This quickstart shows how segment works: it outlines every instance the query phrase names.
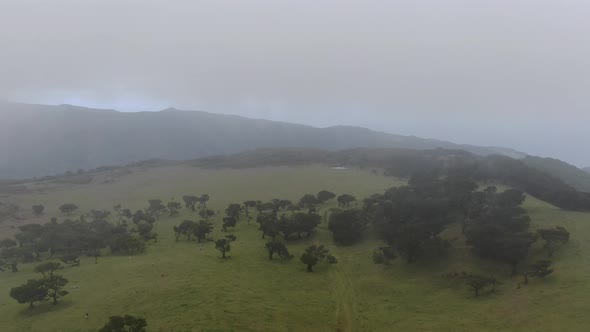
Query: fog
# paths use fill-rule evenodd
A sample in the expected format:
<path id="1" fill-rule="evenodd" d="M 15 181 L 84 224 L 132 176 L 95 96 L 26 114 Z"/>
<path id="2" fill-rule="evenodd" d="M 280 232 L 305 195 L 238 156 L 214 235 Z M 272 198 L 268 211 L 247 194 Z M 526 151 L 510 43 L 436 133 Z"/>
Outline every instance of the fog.
<path id="1" fill-rule="evenodd" d="M 1 0 L 0 8 L 0 99 L 23 102 L 58 104 L 65 103 L 130 111 L 154 111 L 168 107 L 226 113 L 322 126 L 343 124 L 358 125 L 389 132 L 450 140 L 459 143 L 512 147 L 536 155 L 556 157 L 581 166 L 590 166 L 590 157 L 586 143 L 590 141 L 588 99 L 590 88 L 590 3 L 586 1 L 503 0 L 485 1 L 460 0 L 400 1 L 289 1 L 269 0 L 231 1 L 25 0 Z"/>

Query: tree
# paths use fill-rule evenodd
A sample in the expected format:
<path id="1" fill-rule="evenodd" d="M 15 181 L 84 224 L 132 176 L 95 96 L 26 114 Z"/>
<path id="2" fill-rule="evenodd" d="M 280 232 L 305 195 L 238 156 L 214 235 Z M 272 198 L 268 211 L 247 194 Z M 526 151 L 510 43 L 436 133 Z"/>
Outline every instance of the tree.
<path id="1" fill-rule="evenodd" d="M 118 223 L 120 223 L 122 222 L 124 218 L 129 219 L 131 219 L 133 215 L 130 209 L 125 208 L 124 210 L 121 206 L 121 204 L 116 204 L 114 207 L 114 209 L 117 215 L 118 219 Z"/>
<path id="2" fill-rule="evenodd" d="M 398 231 L 396 245 L 397 250 L 401 256 L 405 258 L 406 263 L 410 264 L 420 257 L 427 256 L 427 257 L 442 253 L 448 249 L 451 244 L 447 241 L 442 239 L 437 235 L 433 235 L 433 226 L 428 222 L 419 222 L 401 226 Z M 441 232 L 437 229 L 434 234 Z"/>
<path id="3" fill-rule="evenodd" d="M 551 268 L 552 262 L 549 260 L 539 260 L 531 265 L 529 271 L 524 273 L 524 284 L 528 284 L 528 277 L 544 278 L 555 271 Z"/>
<path id="4" fill-rule="evenodd" d="M 356 198 L 353 196 L 349 194 L 344 194 L 337 197 L 338 206 L 343 207 L 349 207 L 352 202 L 356 201 Z"/>
<path id="5" fill-rule="evenodd" d="M 179 202 L 171 201 L 172 202 L 168 202 L 166 206 L 170 214 L 170 217 L 175 217 L 179 215 L 179 211 L 182 207 L 182 206 Z"/>
<path id="6" fill-rule="evenodd" d="M 63 214 L 67 215 L 71 215 L 74 211 L 78 209 L 78 206 L 72 203 L 67 203 L 60 206 L 59 209 Z"/>
<path id="7" fill-rule="evenodd" d="M 480 295 L 480 291 L 485 288 L 489 286 L 494 286 L 496 283 L 496 279 L 479 275 L 472 275 L 474 274 L 467 276 L 466 282 L 469 287 L 473 290 L 475 297 L 478 297 Z"/>
<path id="8" fill-rule="evenodd" d="M 273 260 L 273 255 L 276 254 L 282 259 L 288 260 L 293 258 L 293 255 L 290 254 L 287 248 L 282 242 L 274 241 L 270 241 L 265 244 L 265 248 L 267 249 L 268 253 L 269 260 Z"/>
<path id="9" fill-rule="evenodd" d="M 38 205 L 33 205 L 32 208 L 33 214 L 36 216 L 41 216 L 43 213 L 45 208 L 44 205 L 40 204 Z"/>
<path id="10" fill-rule="evenodd" d="M 63 269 L 63 266 L 58 262 L 46 262 L 35 267 L 34 272 L 39 273 L 41 273 L 44 278 L 53 276 L 55 271 L 57 271 Z"/>
<path id="11" fill-rule="evenodd" d="M 311 212 L 315 210 L 316 205 L 320 203 L 314 194 L 305 194 L 299 201 L 299 207 L 307 209 Z"/>
<path id="12" fill-rule="evenodd" d="M 200 207 L 200 209 L 206 209 L 207 207 L 207 202 L 209 201 L 210 197 L 208 194 L 203 194 L 198 198 L 198 202 Z"/>
<path id="13" fill-rule="evenodd" d="M 44 286 L 48 291 L 48 297 L 53 299 L 53 305 L 56 305 L 58 298 L 63 297 L 70 293 L 63 289 L 68 282 L 68 280 L 62 276 L 58 275 L 50 275 L 42 279 Z"/>
<path id="14" fill-rule="evenodd" d="M 423 256 L 433 256 L 441 253 L 449 246 L 449 242 L 441 239 L 439 235 L 450 221 L 449 215 L 452 210 L 446 194 L 442 189 L 442 183 L 436 178 L 425 177 L 419 178 L 412 177 L 409 186 L 388 189 L 383 195 L 373 196 L 363 202 L 363 213 L 371 219 L 377 232 L 391 249 L 395 249 L 400 256 L 404 257 L 408 264 Z"/>
<path id="15" fill-rule="evenodd" d="M 549 257 L 552 257 L 553 253 L 559 248 L 564 245 L 568 242 L 570 237 L 570 233 L 564 228 L 560 226 L 556 226 L 555 228 L 551 228 L 541 229 L 537 230 L 537 234 L 545 241 L 544 248 L 547 252 Z"/>
<path id="16" fill-rule="evenodd" d="M 152 233 L 153 228 L 153 224 L 143 221 L 137 224 L 137 231 L 143 240 L 147 241 L 153 239 L 156 243 L 157 241 L 157 233 L 153 232 Z"/>
<path id="17" fill-rule="evenodd" d="M 345 245 L 351 245 L 359 240 L 366 225 L 366 221 L 362 215 L 361 209 L 351 209 L 349 210 L 335 210 L 330 216 L 328 226 L 329 230 L 332 231 L 334 240 L 337 243 Z"/>
<path id="18" fill-rule="evenodd" d="M 104 325 L 98 332 L 146 332 L 147 323 L 145 319 L 139 317 L 135 317 L 130 315 L 126 315 L 122 317 L 120 316 L 112 316 L 109 318 L 109 322 Z"/>
<path id="19" fill-rule="evenodd" d="M 473 246 L 475 250 L 481 257 L 498 260 L 510 264 L 513 276 L 517 273 L 517 265 L 527 258 L 530 248 L 536 237 L 528 231 L 530 219 L 525 210 L 518 206 L 498 206 L 473 222 L 468 229 L 466 233 L 467 243 Z"/>
<path id="20" fill-rule="evenodd" d="M 256 221 L 260 226 L 259 228 L 262 232 L 262 239 L 264 239 L 266 235 L 270 236 L 274 239 L 279 232 L 278 227 L 278 219 L 275 213 L 265 212 L 260 212 L 257 217 Z"/>
<path id="21" fill-rule="evenodd" d="M 526 198 L 523 191 L 515 189 L 508 189 L 498 195 L 497 204 L 502 207 L 518 206 L 523 204 Z"/>
<path id="22" fill-rule="evenodd" d="M 488 207 L 489 201 L 488 202 L 489 195 L 485 192 L 475 192 L 471 194 L 468 200 L 461 208 L 463 216 L 461 224 L 462 228 L 461 229 L 464 235 L 472 220 L 479 218 L 483 215 Z"/>
<path id="23" fill-rule="evenodd" d="M 62 262 L 67 263 L 65 264 L 70 264 L 73 266 L 79 266 L 80 264 L 80 260 L 78 255 L 74 254 L 66 254 L 61 258 Z"/>
<path id="24" fill-rule="evenodd" d="M 392 247 L 388 246 L 386 247 L 380 247 L 374 250 L 373 255 L 373 262 L 376 264 L 388 264 L 397 257 L 395 251 Z"/>
<path id="25" fill-rule="evenodd" d="M 204 220 L 199 221 L 196 225 L 195 225 L 192 232 L 196 236 L 197 240 L 199 243 L 203 240 L 205 240 L 207 235 L 213 230 L 213 224 Z"/>
<path id="26" fill-rule="evenodd" d="M 305 213 L 299 212 L 292 215 L 292 219 L 295 227 L 295 231 L 297 232 L 299 238 L 301 238 L 301 234 L 305 233 L 308 238 L 311 235 L 316 227 L 321 223 L 321 216 L 315 213 Z"/>
<path id="27" fill-rule="evenodd" d="M 227 228 L 230 227 L 235 227 L 237 224 L 237 218 L 228 216 L 223 218 L 222 229 L 222 231 L 227 232 Z"/>
<path id="28" fill-rule="evenodd" d="M 188 220 L 184 220 L 180 225 L 176 226 L 173 227 L 175 234 L 175 238 L 177 242 L 178 240 L 181 235 L 185 235 L 187 236 L 187 240 L 190 241 L 193 234 L 193 230 L 196 226 L 197 225 L 194 221 Z"/>
<path id="29" fill-rule="evenodd" d="M 250 208 L 254 208 L 257 206 L 257 202 L 253 200 L 247 200 L 242 203 L 244 207 L 244 212 L 247 218 L 249 215 L 249 210 Z"/>
<path id="30" fill-rule="evenodd" d="M 127 232 L 122 232 L 112 236 L 109 240 L 109 244 L 112 253 L 117 254 L 124 254 L 128 255 L 133 254 L 139 254 L 145 252 L 146 246 L 145 241 L 138 237 L 134 236 Z"/>
<path id="31" fill-rule="evenodd" d="M 225 211 L 225 212 L 227 216 L 232 218 L 239 219 L 240 215 L 242 212 L 243 211 L 241 205 L 239 204 L 231 203 L 233 204 L 229 204 Z"/>
<path id="32" fill-rule="evenodd" d="M 22 304 L 27 303 L 29 304 L 29 308 L 33 307 L 35 302 L 41 302 L 45 301 L 48 295 L 49 291 L 42 280 L 28 280 L 26 284 L 10 289 L 10 296 L 18 302 Z"/>
<path id="33" fill-rule="evenodd" d="M 207 221 L 216 214 L 215 213 L 213 210 L 205 208 L 201 208 L 199 212 L 199 216 L 205 220 Z"/>
<path id="34" fill-rule="evenodd" d="M 195 208 L 196 203 L 200 200 L 199 199 L 197 196 L 186 195 L 182 197 L 182 198 L 185 204 L 186 209 L 187 208 L 190 208 L 193 213 L 196 209 Z"/>
<path id="35" fill-rule="evenodd" d="M 146 210 L 147 214 L 152 217 L 157 218 L 163 213 L 166 211 L 166 207 L 160 199 L 151 199 L 149 200 L 148 201 L 148 207 Z"/>
<path id="36" fill-rule="evenodd" d="M 314 244 L 306 249 L 300 258 L 300 259 L 307 267 L 307 272 L 313 272 L 313 267 L 321 261 L 325 261 L 332 265 L 338 263 L 336 258 L 330 254 L 329 250 L 322 245 L 316 245 Z"/>
<path id="37" fill-rule="evenodd" d="M 220 251 L 222 255 L 222 259 L 226 259 L 226 253 L 230 252 L 231 248 L 230 244 L 236 240 L 236 237 L 233 235 L 227 235 L 225 238 L 216 240 L 215 243 L 215 248 Z"/>
<path id="38" fill-rule="evenodd" d="M 90 211 L 90 216 L 92 220 L 92 221 L 97 222 L 106 221 L 109 216 L 110 216 L 111 212 L 106 210 L 96 210 L 94 209 Z"/>
<path id="39" fill-rule="evenodd" d="M 336 196 L 337 195 L 332 192 L 325 190 L 321 190 L 323 191 L 318 192 L 317 197 L 317 201 L 321 204 L 323 204 L 332 199 L 336 197 Z"/>

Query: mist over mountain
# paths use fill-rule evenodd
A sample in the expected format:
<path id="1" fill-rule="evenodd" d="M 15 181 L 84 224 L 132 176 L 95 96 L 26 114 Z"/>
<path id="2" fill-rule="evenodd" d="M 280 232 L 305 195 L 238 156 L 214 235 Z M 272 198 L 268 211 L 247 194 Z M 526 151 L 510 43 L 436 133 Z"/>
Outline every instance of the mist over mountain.
<path id="1" fill-rule="evenodd" d="M 48 175 L 108 165 L 119 165 L 154 158 L 181 160 L 246 151 L 260 148 L 277 147 L 308 147 L 330 150 L 338 150 L 358 147 L 383 148 L 431 149 L 435 148 L 458 149 L 481 155 L 500 154 L 518 158 L 525 157 L 523 153 L 507 148 L 462 145 L 440 140 L 390 134 L 359 127 L 340 126 L 324 128 L 196 111 L 184 111 L 169 109 L 158 112 L 123 113 L 112 110 L 93 109 L 69 105 L 52 106 L 14 103 L 0 103 L 1 120 L 0 125 L 0 178 L 18 178 Z"/>

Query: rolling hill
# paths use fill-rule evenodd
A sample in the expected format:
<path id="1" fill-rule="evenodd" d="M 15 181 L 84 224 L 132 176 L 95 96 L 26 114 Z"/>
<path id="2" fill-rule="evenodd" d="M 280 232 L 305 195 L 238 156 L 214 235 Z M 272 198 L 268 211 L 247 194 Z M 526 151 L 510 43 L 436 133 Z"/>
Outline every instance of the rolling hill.
<path id="1" fill-rule="evenodd" d="M 358 127 L 343 126 L 324 128 L 196 111 L 184 111 L 169 109 L 157 112 L 147 112 L 129 113 L 80 107 L 68 105 L 53 106 L 10 103 L 0 103 L 0 178 L 10 179 L 49 175 L 82 169 L 90 169 L 107 165 L 120 165 L 150 159 L 186 160 L 215 155 L 228 154 L 269 147 L 310 147 L 328 150 L 338 150 L 358 147 L 381 148 L 430 149 L 436 148 L 459 149 L 480 155 L 499 154 L 520 158 L 526 156 L 518 151 L 502 148 L 461 145 L 439 140 L 389 134 Z"/>

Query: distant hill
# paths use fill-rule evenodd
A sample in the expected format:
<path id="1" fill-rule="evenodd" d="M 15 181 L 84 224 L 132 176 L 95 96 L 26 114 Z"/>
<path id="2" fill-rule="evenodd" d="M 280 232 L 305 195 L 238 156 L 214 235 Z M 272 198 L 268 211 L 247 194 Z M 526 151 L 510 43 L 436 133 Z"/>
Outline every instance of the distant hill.
<path id="1" fill-rule="evenodd" d="M 302 125 L 196 111 L 183 111 L 172 109 L 156 112 L 123 113 L 112 110 L 93 109 L 68 105 L 52 106 L 11 103 L 0 103 L 0 178 L 9 179 L 48 175 L 83 169 L 91 169 L 106 165 L 121 165 L 148 159 L 186 160 L 214 155 L 228 154 L 261 148 L 284 147 L 310 147 L 328 150 L 338 150 L 358 147 L 381 148 L 431 149 L 435 148 L 460 149 L 479 155 L 500 154 L 518 158 L 525 157 L 523 153 L 510 149 L 456 144 L 438 140 L 389 134 L 358 127 L 340 127 L 319 128 Z"/>
<path id="2" fill-rule="evenodd" d="M 584 171 L 588 173 L 590 173 L 590 167 L 587 167 L 583 168 Z"/>
<path id="3" fill-rule="evenodd" d="M 524 163 L 539 170 L 557 177 L 578 190 L 586 192 L 590 192 L 590 169 L 583 170 L 560 160 L 549 158 L 545 158 L 530 156 L 528 156 L 522 159 Z"/>

